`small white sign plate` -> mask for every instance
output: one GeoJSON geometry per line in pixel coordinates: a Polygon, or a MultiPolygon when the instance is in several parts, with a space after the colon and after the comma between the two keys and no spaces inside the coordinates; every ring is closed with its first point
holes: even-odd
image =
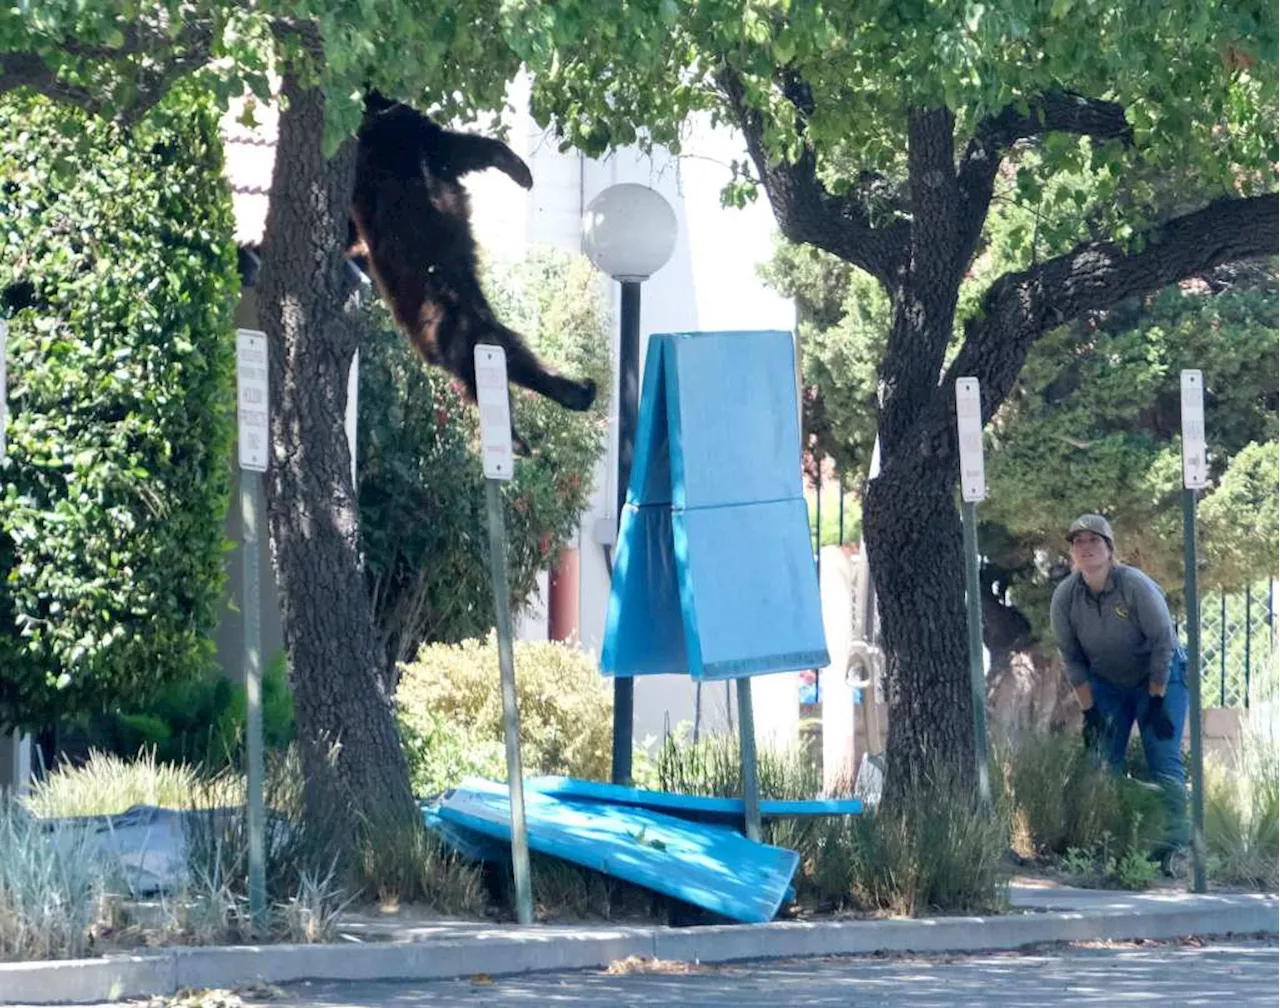
{"type": "Polygon", "coordinates": [[[959,444],[962,499],[967,502],[984,500],[986,495],[983,437],[980,391],[978,379],[973,377],[963,377],[956,380],[955,388],[958,440],[959,444]]]}
{"type": "Polygon", "coordinates": [[[514,473],[514,461],[512,447],[509,391],[505,351],[500,345],[476,344],[474,351],[477,396],[483,457],[484,476],[489,479],[512,480],[514,473]]]}
{"type": "Polygon", "coordinates": [[[237,366],[237,404],[239,459],[240,469],[265,473],[268,467],[270,452],[269,412],[268,346],[265,334],[257,330],[238,329],[236,336],[237,366]]]}
{"type": "Polygon", "coordinates": [[[1201,489],[1207,485],[1207,465],[1203,400],[1203,376],[1200,370],[1189,369],[1181,371],[1181,408],[1184,487],[1190,489],[1201,489]]]}

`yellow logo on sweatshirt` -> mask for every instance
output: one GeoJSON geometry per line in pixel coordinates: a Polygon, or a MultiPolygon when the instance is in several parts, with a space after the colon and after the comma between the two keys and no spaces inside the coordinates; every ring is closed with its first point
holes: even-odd
{"type": "Polygon", "coordinates": [[[1123,604],[1119,604],[1115,606],[1114,612],[1118,618],[1126,620],[1129,618],[1129,608],[1123,604]]]}

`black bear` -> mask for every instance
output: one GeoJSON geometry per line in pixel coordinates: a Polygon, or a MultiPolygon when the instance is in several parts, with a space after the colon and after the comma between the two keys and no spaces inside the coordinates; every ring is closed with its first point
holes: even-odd
{"type": "MultiPolygon", "coordinates": [[[[595,400],[596,386],[590,379],[578,382],[547,370],[516,333],[499,323],[485,298],[477,275],[477,252],[471,229],[469,198],[459,179],[468,172],[497,167],[525,189],[533,185],[528,166],[502,142],[486,137],[446,130],[406,104],[389,100],[372,90],[367,97],[364,119],[358,134],[357,164],[352,207],[351,256],[367,258],[370,272],[397,321],[427,362],[443,367],[462,381],[472,402],[476,395],[473,351],[476,343],[496,343],[505,349],[510,380],[573,410],[587,410],[595,400]]],[[[513,431],[518,448],[528,450],[513,431]]]]}

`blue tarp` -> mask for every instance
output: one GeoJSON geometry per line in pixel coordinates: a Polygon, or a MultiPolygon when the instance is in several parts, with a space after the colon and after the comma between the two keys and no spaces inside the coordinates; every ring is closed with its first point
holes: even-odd
{"type": "MultiPolygon", "coordinates": [[[[685,901],[734,920],[751,923],[771,921],[787,894],[799,859],[797,852],[754,842],[727,827],[693,822],[647,809],[585,800],[562,799],[527,788],[524,793],[528,847],[685,901]]],[[[510,809],[507,785],[469,779],[439,802],[433,815],[450,825],[510,844],[510,809]]]]}
{"type": "MultiPolygon", "coordinates": [[[[744,816],[744,802],[742,798],[696,796],[649,790],[562,776],[544,776],[524,780],[525,789],[557,797],[647,808],[690,820],[739,824],[744,816]]],[[[795,800],[761,799],[760,804],[761,819],[826,817],[859,814],[863,811],[862,801],[854,798],[844,799],[795,800]]]]}
{"type": "Polygon", "coordinates": [[[821,667],[829,664],[800,473],[800,445],[792,338],[786,331],[658,334],[650,339],[638,425],[636,455],[621,523],[601,660],[601,671],[614,677],[683,672],[704,681],[821,667]]]}

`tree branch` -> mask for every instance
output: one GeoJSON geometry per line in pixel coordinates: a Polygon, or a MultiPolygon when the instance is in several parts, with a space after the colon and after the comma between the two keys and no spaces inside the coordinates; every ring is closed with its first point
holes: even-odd
{"type": "MultiPolygon", "coordinates": [[[[178,79],[201,68],[211,61],[214,38],[211,24],[193,21],[184,26],[174,38],[161,31],[148,31],[134,23],[123,29],[124,41],[118,46],[90,44],[68,39],[58,44],[58,48],[68,59],[100,64],[116,70],[120,76],[119,84],[130,79],[135,93],[118,113],[119,121],[128,128],[160,102],[178,79]]],[[[77,107],[93,115],[99,115],[113,103],[109,90],[100,94],[88,88],[70,84],[38,53],[27,51],[0,53],[0,93],[24,87],[29,88],[55,101],[77,107]]]]}
{"type": "Polygon", "coordinates": [[[907,126],[907,161],[911,208],[910,250],[899,286],[892,290],[894,303],[893,319],[880,368],[879,432],[885,455],[892,456],[915,428],[921,407],[931,401],[950,338],[965,259],[957,251],[959,196],[954,157],[954,115],[948,108],[912,109],[907,126]]]}
{"type": "Polygon", "coordinates": [[[96,115],[102,106],[101,101],[85,88],[72,85],[58,79],[58,75],[39,55],[29,52],[0,52],[0,93],[27,87],[53,100],[78,107],[96,115]]]}
{"type": "MultiPolygon", "coordinates": [[[[872,227],[865,208],[853,198],[833,196],[818,178],[814,151],[804,142],[799,158],[793,164],[784,159],[771,163],[765,144],[765,116],[747,101],[745,86],[738,72],[726,67],[716,76],[746,140],[748,150],[767,193],[781,232],[791,241],[813,245],[863,269],[889,287],[905,254],[910,225],[903,220],[881,228],[872,227]]],[[[789,98],[797,108],[797,131],[803,134],[804,104],[813,100],[804,83],[793,76],[784,83],[789,98]]]]}
{"type": "Polygon", "coordinates": [[[1091,242],[1028,270],[1003,276],[986,292],[980,313],[967,323],[965,341],[940,390],[947,395],[956,377],[974,375],[982,382],[984,420],[989,419],[1010,391],[1031,345],[1044,333],[1090,312],[1107,309],[1128,298],[1152,292],[1223,264],[1276,254],[1280,207],[1275,193],[1260,196],[1219,200],[1195,212],[1168,220],[1148,234],[1144,250],[1130,253],[1113,243],[1091,242]]]}
{"type": "Polygon", "coordinates": [[[59,49],[71,56],[93,60],[112,61],[138,54],[144,50],[143,35],[137,23],[132,23],[125,26],[122,31],[124,41],[118,46],[113,46],[85,43],[72,37],[59,44],[59,49]]]}
{"type": "Polygon", "coordinates": [[[1005,154],[1019,141],[1053,132],[1064,132],[1091,137],[1098,141],[1120,140],[1126,144],[1132,142],[1132,133],[1122,106],[1117,103],[1089,98],[1067,91],[1056,91],[1045,95],[1030,104],[1025,114],[1012,106],[980,122],[962,157],[958,172],[962,203],[960,222],[959,247],[966,265],[976,249],[990,204],[995,178],[1005,154]]]}
{"type": "Polygon", "coordinates": [[[985,120],[979,127],[978,136],[1002,149],[1007,149],[1019,140],[1054,132],[1064,132],[1090,137],[1097,141],[1120,140],[1131,144],[1133,137],[1123,106],[1117,103],[1088,97],[1072,92],[1059,90],[1049,93],[1030,103],[1026,115],[1010,106],[996,116],[985,120]]]}

